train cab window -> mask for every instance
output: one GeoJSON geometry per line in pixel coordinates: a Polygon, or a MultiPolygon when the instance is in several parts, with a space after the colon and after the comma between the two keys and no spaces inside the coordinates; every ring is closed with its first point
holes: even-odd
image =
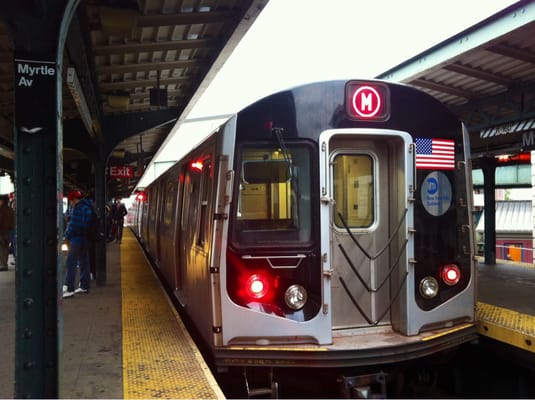
{"type": "Polygon", "coordinates": [[[239,153],[238,167],[240,177],[237,181],[237,202],[234,214],[235,220],[233,236],[233,241],[237,246],[248,245],[269,245],[273,243],[300,242],[308,242],[311,237],[311,150],[308,145],[303,144],[299,145],[291,144],[284,150],[272,145],[249,147],[243,147],[239,153]]]}
{"type": "Polygon", "coordinates": [[[333,161],[333,194],[335,203],[334,208],[334,220],[337,227],[345,228],[339,215],[341,214],[345,222],[350,228],[359,229],[369,228],[375,222],[375,216],[374,163],[372,157],[366,154],[338,154],[333,161]]]}

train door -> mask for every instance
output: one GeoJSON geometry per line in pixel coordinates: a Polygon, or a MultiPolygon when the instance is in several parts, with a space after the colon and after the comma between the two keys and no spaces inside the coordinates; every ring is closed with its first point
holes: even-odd
{"type": "Polygon", "coordinates": [[[178,238],[179,249],[177,279],[177,296],[183,307],[188,303],[187,294],[183,286],[187,279],[187,272],[190,259],[190,251],[192,240],[191,228],[193,221],[192,211],[194,211],[192,206],[193,202],[192,198],[195,187],[190,170],[187,165],[182,166],[181,177],[182,183],[181,198],[181,205],[179,227],[179,240],[178,238]]]}
{"type": "Polygon", "coordinates": [[[391,309],[404,284],[407,273],[407,249],[408,237],[406,220],[408,212],[408,181],[413,172],[413,163],[408,163],[411,139],[407,133],[379,130],[350,129],[342,131],[325,131],[320,139],[326,144],[321,187],[329,196],[323,198],[322,204],[328,204],[328,215],[323,215],[322,228],[322,245],[329,243],[331,274],[330,284],[332,329],[348,329],[391,324],[391,309]]]}

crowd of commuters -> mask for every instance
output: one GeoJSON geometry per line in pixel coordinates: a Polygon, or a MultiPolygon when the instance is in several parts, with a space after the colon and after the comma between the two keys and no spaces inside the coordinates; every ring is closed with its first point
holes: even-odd
{"type": "MultiPolygon", "coordinates": [[[[86,294],[90,292],[91,281],[96,275],[96,269],[94,256],[95,252],[96,242],[101,239],[101,234],[93,232],[95,224],[98,231],[99,227],[98,217],[93,200],[89,197],[85,198],[79,190],[70,191],[67,197],[68,206],[65,218],[66,226],[64,237],[68,244],[68,251],[65,263],[66,270],[65,281],[63,288],[63,297],[68,298],[78,294],[86,294]],[[75,288],[77,271],[80,270],[78,284],[75,288]]],[[[120,199],[115,199],[110,206],[106,206],[106,220],[108,242],[115,240],[116,243],[121,243],[124,218],[128,212],[120,199]]]]}
{"type": "MultiPolygon", "coordinates": [[[[124,222],[124,218],[127,214],[127,209],[120,199],[114,199],[106,208],[106,235],[98,233],[100,225],[92,197],[85,197],[78,189],[68,192],[67,198],[68,204],[64,217],[64,224],[65,228],[63,236],[68,248],[65,263],[66,271],[63,288],[63,297],[68,298],[80,293],[89,293],[92,279],[96,278],[95,252],[96,242],[106,237],[107,241],[121,244],[124,222]],[[76,285],[78,269],[79,273],[78,285],[76,285]],[[97,233],[93,232],[97,228],[97,233]]],[[[15,237],[15,206],[14,197],[3,193],[0,197],[0,271],[7,271],[10,266],[15,267],[16,242],[15,237]],[[9,253],[13,258],[9,265],[9,253]]]]}

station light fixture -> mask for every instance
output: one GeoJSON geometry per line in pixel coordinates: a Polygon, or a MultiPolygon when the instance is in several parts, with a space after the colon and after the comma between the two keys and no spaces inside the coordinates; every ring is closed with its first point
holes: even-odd
{"type": "Polygon", "coordinates": [[[86,129],[90,136],[96,137],[95,129],[90,111],[81,85],[77,74],[75,68],[69,67],[67,70],[66,85],[69,89],[80,115],[82,121],[86,129]]]}
{"type": "Polygon", "coordinates": [[[511,164],[530,164],[531,162],[531,153],[529,152],[522,152],[524,153],[514,154],[502,154],[495,157],[498,164],[498,165],[511,164]]]}

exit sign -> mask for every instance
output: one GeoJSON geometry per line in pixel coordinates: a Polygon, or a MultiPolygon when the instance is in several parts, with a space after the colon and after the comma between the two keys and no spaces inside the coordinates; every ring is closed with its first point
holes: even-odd
{"type": "Polygon", "coordinates": [[[113,178],[132,178],[134,177],[133,168],[134,167],[128,166],[110,166],[109,169],[109,176],[113,178]]]}

